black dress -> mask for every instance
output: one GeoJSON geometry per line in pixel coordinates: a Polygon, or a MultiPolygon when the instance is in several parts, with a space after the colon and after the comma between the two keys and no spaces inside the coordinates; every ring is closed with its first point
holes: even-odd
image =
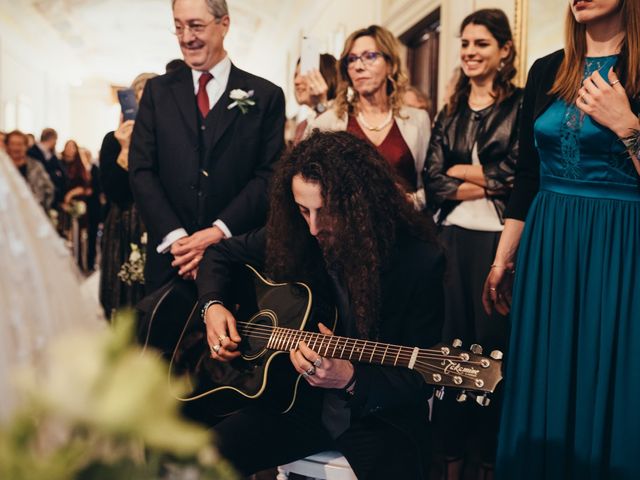
{"type": "Polygon", "coordinates": [[[134,306],[144,295],[144,284],[133,283],[130,287],[118,277],[118,273],[123,263],[127,261],[131,252],[131,243],[140,245],[143,233],[146,231],[137,210],[129,185],[128,172],[116,163],[121,149],[120,145],[116,139],[113,132],[109,132],[104,138],[100,152],[100,176],[103,190],[110,204],[109,210],[106,217],[103,234],[99,298],[108,319],[119,308],[134,306]]]}

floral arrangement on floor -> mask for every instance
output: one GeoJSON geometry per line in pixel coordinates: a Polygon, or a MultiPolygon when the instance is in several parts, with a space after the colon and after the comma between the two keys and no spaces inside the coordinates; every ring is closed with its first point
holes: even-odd
{"type": "Polygon", "coordinates": [[[0,425],[0,478],[15,480],[157,480],[229,480],[237,478],[230,465],[220,458],[212,442],[211,433],[203,427],[182,419],[179,414],[179,403],[169,391],[167,364],[157,355],[133,345],[133,316],[118,314],[112,327],[96,333],[70,334],[58,340],[47,355],[46,369],[22,371],[19,384],[24,396],[23,408],[5,425],[0,425]]]}
{"type": "Polygon", "coordinates": [[[129,286],[131,286],[135,283],[145,284],[144,272],[144,268],[146,260],[146,253],[147,235],[145,231],[140,240],[140,245],[133,243],[130,244],[131,251],[128,260],[122,264],[118,273],[118,278],[129,286]]]}

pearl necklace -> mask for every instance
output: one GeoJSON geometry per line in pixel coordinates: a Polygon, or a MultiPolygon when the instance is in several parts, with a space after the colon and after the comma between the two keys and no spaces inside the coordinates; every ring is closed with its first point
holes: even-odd
{"type": "Polygon", "coordinates": [[[381,131],[390,124],[393,119],[393,113],[390,109],[386,118],[380,125],[376,126],[372,126],[366,122],[361,112],[359,112],[357,118],[361,125],[369,130],[374,131],[381,131]]]}

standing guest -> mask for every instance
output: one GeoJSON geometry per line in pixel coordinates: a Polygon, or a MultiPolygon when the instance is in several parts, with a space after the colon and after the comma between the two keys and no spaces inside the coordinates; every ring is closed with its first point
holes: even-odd
{"type": "Polygon", "coordinates": [[[37,142],[28,149],[27,155],[41,162],[49,175],[54,187],[54,200],[52,205],[55,209],[59,209],[64,199],[66,181],[62,167],[55,153],[55,148],[58,137],[57,132],[51,128],[44,128],[41,133],[40,142],[37,142]]]}
{"type": "Polygon", "coordinates": [[[223,239],[247,231],[264,223],[266,216],[268,182],[274,165],[284,146],[284,96],[282,90],[268,81],[243,71],[233,65],[224,48],[224,39],[229,29],[230,21],[226,0],[173,0],[173,13],[175,34],[188,67],[148,80],[142,98],[132,137],[129,158],[131,186],[149,235],[145,273],[145,286],[150,293],[177,276],[187,279],[194,279],[205,249],[223,239]]]}
{"type": "Polygon", "coordinates": [[[400,61],[398,42],[391,32],[380,26],[373,25],[353,32],[347,39],[339,63],[340,81],[334,106],[311,122],[307,131],[317,128],[322,131],[346,131],[373,144],[399,175],[404,189],[419,210],[426,205],[421,173],[423,168],[430,135],[430,120],[426,111],[404,106],[403,97],[408,81],[400,61]]]}
{"type": "MultiPolygon", "coordinates": [[[[107,319],[112,318],[114,312],[121,308],[134,306],[144,295],[144,283],[137,281],[123,281],[118,275],[123,264],[128,260],[131,253],[131,243],[142,248],[141,240],[145,230],[129,184],[129,149],[134,120],[128,120],[121,123],[116,131],[107,133],[104,137],[100,151],[99,159],[101,183],[106,197],[110,205],[105,219],[100,270],[99,298],[107,319]]],[[[154,73],[142,73],[135,78],[131,86],[139,103],[147,80],[158,76],[154,73]]]]}
{"type": "Polygon", "coordinates": [[[28,184],[36,200],[47,213],[51,206],[54,196],[54,187],[47,173],[42,164],[27,155],[27,136],[18,129],[6,134],[4,146],[15,167],[19,170],[21,174],[28,184]]]}
{"type": "MultiPolygon", "coordinates": [[[[460,49],[461,73],[449,102],[437,116],[427,156],[424,180],[430,205],[437,211],[437,219],[448,257],[445,291],[446,302],[443,341],[449,343],[458,337],[467,345],[479,344],[490,351],[494,349],[504,351],[508,337],[507,317],[499,314],[487,315],[482,305],[482,287],[503,228],[503,214],[513,183],[515,166],[518,155],[518,116],[522,100],[522,90],[513,85],[515,51],[508,19],[503,11],[498,9],[483,9],[468,15],[460,26],[460,49]]],[[[458,403],[451,394],[434,407],[434,418],[446,457],[447,479],[461,479],[464,460],[472,458],[469,448],[479,452],[485,470],[491,471],[494,463],[499,415],[499,401],[484,409],[474,402],[458,403]]]]}
{"type": "Polygon", "coordinates": [[[93,163],[91,152],[85,148],[80,148],[80,157],[87,173],[89,181],[89,189],[86,197],[87,211],[87,254],[85,267],[87,272],[93,272],[95,268],[95,262],[97,246],[97,240],[99,225],[102,220],[102,188],[100,180],[99,167],[93,163]]]}
{"type": "Polygon", "coordinates": [[[628,480],[638,478],[640,443],[630,433],[640,426],[640,412],[637,407],[640,385],[628,375],[635,365],[640,339],[640,157],[640,2],[632,0],[568,1],[564,49],[536,61],[530,70],[524,96],[520,140],[521,152],[514,189],[506,214],[508,218],[483,295],[488,309],[506,313],[511,305],[512,326],[497,463],[498,479],[607,479],[628,480]]]}
{"type": "MultiPolygon", "coordinates": [[[[219,243],[207,250],[197,280],[213,360],[228,361],[239,356],[235,317],[225,306],[233,302],[224,294],[230,289],[229,272],[235,264],[249,262],[277,281],[306,281],[317,294],[334,296],[338,311],[337,333],[350,337],[422,347],[437,343],[442,319],[442,277],[445,264],[430,221],[414,210],[397,187],[397,177],[372,144],[343,132],[315,133],[295,147],[289,156],[280,163],[273,182],[268,223],[264,229],[219,243]]],[[[213,427],[222,453],[245,475],[329,449],[342,452],[360,480],[400,478],[409,480],[428,479],[429,439],[427,399],[431,392],[416,371],[379,365],[361,365],[345,360],[324,358],[303,343],[289,354],[293,366],[311,388],[301,388],[293,410],[284,414],[259,406],[247,408],[225,418],[213,427]]],[[[333,333],[320,322],[319,329],[324,335],[333,333]]]]}
{"type": "MultiPolygon", "coordinates": [[[[320,54],[320,60],[319,69],[314,69],[303,74],[300,71],[300,59],[298,59],[294,76],[294,91],[296,100],[299,105],[309,107],[312,111],[311,118],[315,118],[318,115],[325,112],[332,105],[335,98],[338,79],[337,64],[337,60],[331,54],[320,54]]],[[[301,141],[308,124],[309,118],[300,122],[295,129],[295,135],[293,139],[294,146],[301,141]]]]}
{"type": "Polygon", "coordinates": [[[29,148],[33,147],[36,143],[35,137],[32,133],[28,133],[26,134],[28,141],[28,148],[29,148]]]}
{"type": "Polygon", "coordinates": [[[86,272],[86,256],[88,249],[87,235],[88,229],[87,200],[92,193],[91,184],[89,174],[82,161],[77,143],[70,139],[65,145],[61,153],[60,162],[65,178],[65,185],[61,218],[59,229],[64,237],[71,241],[79,268],[86,272]]]}

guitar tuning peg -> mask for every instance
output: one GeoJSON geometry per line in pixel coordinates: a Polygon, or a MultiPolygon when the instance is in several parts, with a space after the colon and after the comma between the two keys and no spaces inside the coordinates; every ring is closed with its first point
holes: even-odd
{"type": "Polygon", "coordinates": [[[476,397],[476,401],[480,406],[485,407],[489,405],[491,400],[489,396],[490,395],[479,395],[477,396],[476,397]]]}
{"type": "Polygon", "coordinates": [[[445,387],[443,386],[444,387],[437,388],[434,393],[435,397],[439,400],[441,400],[444,398],[445,392],[445,387]]]}
{"type": "Polygon", "coordinates": [[[470,347],[470,351],[475,354],[480,355],[482,354],[483,350],[482,346],[478,344],[472,344],[470,347]]]}
{"type": "Polygon", "coordinates": [[[461,403],[466,401],[467,399],[467,395],[465,390],[463,390],[457,394],[456,398],[457,402],[459,402],[461,403]]]}
{"type": "Polygon", "coordinates": [[[462,342],[461,340],[456,338],[456,339],[453,340],[452,345],[453,347],[458,348],[462,347],[462,342]]]}
{"type": "Polygon", "coordinates": [[[503,353],[499,350],[493,350],[490,354],[491,358],[492,358],[495,360],[502,360],[503,358],[503,353]]]}

